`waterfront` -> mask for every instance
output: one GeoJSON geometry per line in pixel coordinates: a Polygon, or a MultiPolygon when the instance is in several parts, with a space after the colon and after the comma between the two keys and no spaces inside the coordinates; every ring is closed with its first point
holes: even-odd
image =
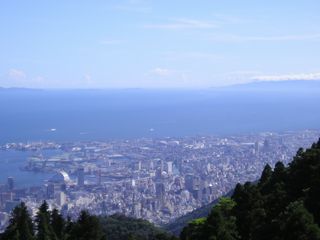
{"type": "Polygon", "coordinates": [[[308,147],[320,137],[320,131],[310,130],[285,132],[265,132],[254,134],[233,135],[225,136],[209,136],[122,139],[105,141],[8,143],[2,146],[2,184],[0,184],[1,202],[1,207],[5,217],[19,201],[24,201],[34,212],[45,198],[51,207],[57,207],[66,216],[76,217],[83,208],[94,214],[110,214],[120,213],[138,218],[142,218],[158,224],[166,223],[209,203],[230,191],[239,182],[254,181],[259,178],[266,163],[273,167],[277,161],[281,161],[285,164],[289,163],[300,147],[308,147]]]}
{"type": "MultiPolygon", "coordinates": [[[[45,180],[49,179],[54,173],[36,172],[24,171],[23,169],[27,163],[27,159],[35,153],[31,151],[7,150],[0,150],[0,183],[5,183],[8,177],[13,177],[15,180],[15,184],[17,188],[27,187],[34,186],[39,186],[43,185],[45,180]]],[[[42,151],[47,156],[53,155],[58,152],[55,151],[42,151]]]]}

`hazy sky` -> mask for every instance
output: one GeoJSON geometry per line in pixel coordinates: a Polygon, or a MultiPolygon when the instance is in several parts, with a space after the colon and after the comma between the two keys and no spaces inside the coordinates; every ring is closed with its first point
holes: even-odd
{"type": "Polygon", "coordinates": [[[177,87],[210,87],[261,80],[320,79],[320,0],[312,0],[193,0],[117,0],[47,0],[1,0],[0,5],[0,86],[6,87],[75,88],[128,88],[135,87],[158,88],[177,87]]]}

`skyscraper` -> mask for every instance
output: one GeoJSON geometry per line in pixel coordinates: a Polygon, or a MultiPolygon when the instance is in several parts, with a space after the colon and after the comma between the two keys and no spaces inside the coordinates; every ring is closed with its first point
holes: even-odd
{"type": "Polygon", "coordinates": [[[168,163],[167,161],[167,171],[168,175],[172,175],[173,173],[173,162],[169,161],[168,163]]]}
{"type": "Polygon", "coordinates": [[[8,177],[7,182],[8,190],[11,191],[14,189],[14,178],[12,177],[8,177]]]}
{"type": "Polygon", "coordinates": [[[84,167],[83,169],[82,167],[78,169],[78,175],[77,182],[78,186],[82,187],[83,185],[84,187],[84,167]]]}
{"type": "Polygon", "coordinates": [[[260,146],[258,141],[254,143],[256,144],[254,145],[255,149],[255,155],[258,157],[260,153],[260,146]]]}
{"type": "Polygon", "coordinates": [[[157,182],[155,188],[156,186],[156,196],[159,201],[160,205],[163,206],[165,199],[165,187],[164,183],[160,182],[157,182]]]}

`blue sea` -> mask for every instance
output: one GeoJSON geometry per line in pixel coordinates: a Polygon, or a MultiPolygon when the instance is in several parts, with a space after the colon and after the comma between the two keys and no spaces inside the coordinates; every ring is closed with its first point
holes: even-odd
{"type": "MultiPolygon", "coordinates": [[[[0,150],[0,184],[5,184],[8,177],[13,177],[15,186],[18,188],[33,186],[42,186],[45,180],[47,180],[54,174],[50,173],[43,173],[41,172],[37,173],[23,170],[27,162],[28,157],[32,156],[35,153],[31,152],[11,150],[0,150]]],[[[49,156],[57,154],[57,151],[47,150],[42,152],[44,156],[49,156]]]]}
{"type": "Polygon", "coordinates": [[[207,90],[147,90],[132,89],[128,90],[38,90],[0,90],[0,145],[7,142],[49,140],[63,141],[98,140],[121,138],[203,135],[214,134],[232,134],[251,133],[265,131],[279,131],[309,129],[320,129],[320,113],[319,109],[320,89],[302,92],[296,91],[283,92],[257,91],[207,90]]]}
{"type": "MultiPolygon", "coordinates": [[[[307,129],[320,129],[320,113],[319,109],[320,95],[320,85],[316,84],[311,87],[295,87],[284,85],[260,85],[256,86],[215,89],[193,90],[153,90],[133,89],[111,90],[40,90],[18,89],[0,89],[0,144],[11,142],[21,142],[45,140],[52,140],[62,142],[70,141],[103,140],[125,138],[179,136],[208,135],[224,135],[250,133],[269,131],[291,131],[307,129]]],[[[26,183],[29,178],[31,183],[40,181],[47,176],[28,175],[30,173],[20,173],[19,167],[26,158],[25,153],[12,156],[8,153],[0,152],[0,181],[4,180],[7,176],[16,174],[18,183],[26,183]]]]}

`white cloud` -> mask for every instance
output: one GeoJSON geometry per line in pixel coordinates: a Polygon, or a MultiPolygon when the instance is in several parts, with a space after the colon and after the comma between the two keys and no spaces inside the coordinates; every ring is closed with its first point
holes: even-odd
{"type": "Polygon", "coordinates": [[[294,80],[320,80],[320,72],[316,73],[308,73],[292,74],[274,75],[260,75],[252,77],[252,80],[263,81],[275,81],[294,80]]]}
{"type": "Polygon", "coordinates": [[[170,83],[170,85],[174,85],[179,83],[181,84],[186,82],[189,80],[189,76],[188,72],[177,70],[170,69],[158,67],[153,69],[146,74],[146,76],[152,77],[152,79],[156,79],[159,80],[164,81],[167,83],[171,82],[170,83]]]}
{"type": "Polygon", "coordinates": [[[204,29],[217,28],[218,26],[219,25],[215,22],[202,20],[189,19],[185,18],[182,18],[178,19],[174,19],[170,22],[169,23],[157,24],[148,24],[144,25],[144,28],[157,29],[167,29],[171,30],[182,29],[204,29]]]}
{"type": "Polygon", "coordinates": [[[26,73],[24,71],[17,69],[10,69],[8,73],[9,78],[15,80],[22,80],[26,78],[26,73]]]}
{"type": "Polygon", "coordinates": [[[150,72],[151,74],[159,76],[164,77],[171,75],[174,71],[164,68],[157,67],[157,68],[152,69],[150,72]]]}
{"type": "Polygon", "coordinates": [[[214,41],[229,42],[240,42],[261,41],[294,41],[315,40],[320,40],[320,34],[310,34],[306,35],[288,35],[268,36],[251,36],[231,35],[214,35],[210,37],[210,40],[214,41]]]}

